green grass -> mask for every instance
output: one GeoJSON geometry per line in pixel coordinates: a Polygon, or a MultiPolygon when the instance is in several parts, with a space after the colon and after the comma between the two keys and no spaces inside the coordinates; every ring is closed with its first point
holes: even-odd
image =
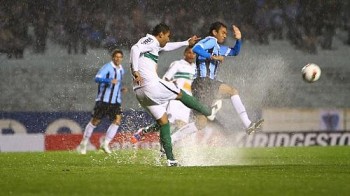
{"type": "MultiPolygon", "coordinates": [[[[113,156],[91,152],[84,156],[71,152],[19,153],[0,153],[0,195],[168,195],[255,195],[348,195],[350,191],[350,147],[297,147],[295,148],[270,148],[238,149],[240,162],[236,164],[220,166],[173,167],[169,168],[159,165],[156,160],[157,152],[153,150],[118,150],[113,156]]],[[[222,148],[214,150],[217,155],[221,150],[225,156],[231,151],[237,153],[237,149],[222,148]]],[[[236,156],[226,156],[231,160],[236,156]]]]}

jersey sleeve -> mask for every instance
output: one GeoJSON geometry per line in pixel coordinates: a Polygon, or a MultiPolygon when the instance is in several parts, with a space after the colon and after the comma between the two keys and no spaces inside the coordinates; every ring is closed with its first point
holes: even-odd
{"type": "Polygon", "coordinates": [[[134,71],[138,71],[139,58],[141,54],[139,47],[136,45],[132,46],[132,47],[130,51],[130,60],[131,70],[134,71]]]}
{"type": "Polygon", "coordinates": [[[108,68],[108,64],[105,64],[98,72],[95,77],[95,82],[98,83],[103,83],[110,84],[112,80],[112,78],[108,78],[106,77],[109,71],[108,68]]]}
{"type": "Polygon", "coordinates": [[[145,37],[145,38],[140,40],[137,44],[133,45],[130,51],[130,62],[132,71],[138,71],[139,61],[140,55],[146,52],[152,51],[152,49],[154,46],[155,45],[155,41],[151,38],[149,37],[145,37]]]}
{"type": "Polygon", "coordinates": [[[239,54],[241,47],[241,40],[237,40],[235,46],[233,48],[227,47],[229,46],[220,45],[220,49],[219,54],[223,56],[237,56],[239,54]]]}
{"type": "Polygon", "coordinates": [[[210,54],[205,50],[208,50],[216,46],[216,40],[214,38],[208,37],[204,39],[199,41],[193,48],[192,50],[198,55],[205,58],[210,58],[211,54],[210,54]]]}
{"type": "Polygon", "coordinates": [[[170,51],[175,50],[179,48],[184,46],[188,46],[189,44],[189,42],[187,41],[183,41],[181,42],[168,42],[162,49],[161,47],[161,51],[170,51]]]}

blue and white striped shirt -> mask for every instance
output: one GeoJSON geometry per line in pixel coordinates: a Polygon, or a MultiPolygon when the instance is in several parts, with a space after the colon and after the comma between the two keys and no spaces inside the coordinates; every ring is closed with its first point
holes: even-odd
{"type": "Polygon", "coordinates": [[[220,62],[218,61],[212,60],[211,61],[210,56],[235,56],[239,54],[241,46],[241,41],[237,39],[235,46],[232,48],[223,45],[219,45],[216,38],[212,36],[209,36],[201,40],[193,47],[193,51],[197,54],[196,64],[197,66],[197,70],[196,77],[208,77],[212,79],[216,79],[217,73],[219,66],[220,62]]]}
{"type": "Polygon", "coordinates": [[[106,103],[114,104],[118,103],[121,104],[122,100],[122,95],[121,91],[122,87],[122,82],[123,76],[125,72],[122,66],[123,65],[116,66],[112,61],[106,64],[100,69],[95,77],[95,82],[98,83],[98,92],[97,96],[96,101],[102,101],[106,103]],[[110,82],[114,79],[117,79],[117,84],[113,84],[110,82]]]}

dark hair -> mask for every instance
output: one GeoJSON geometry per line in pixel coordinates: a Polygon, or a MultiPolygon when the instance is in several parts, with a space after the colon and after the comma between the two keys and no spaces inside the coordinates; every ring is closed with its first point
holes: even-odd
{"type": "Polygon", "coordinates": [[[162,31],[162,33],[166,33],[170,31],[170,27],[164,23],[160,23],[156,25],[153,29],[151,34],[154,36],[156,36],[160,34],[162,31]]]}
{"type": "Polygon", "coordinates": [[[115,55],[119,53],[120,54],[123,56],[123,54],[122,50],[118,49],[114,49],[112,52],[112,55],[111,55],[113,59],[115,55]]]}
{"type": "Polygon", "coordinates": [[[187,46],[184,51],[184,53],[185,53],[193,48],[193,46],[187,46]]]}
{"type": "Polygon", "coordinates": [[[212,31],[214,30],[216,31],[220,31],[218,30],[222,27],[227,28],[227,26],[221,22],[217,21],[217,22],[212,23],[210,27],[209,34],[210,36],[214,36],[213,35],[212,31]]]}

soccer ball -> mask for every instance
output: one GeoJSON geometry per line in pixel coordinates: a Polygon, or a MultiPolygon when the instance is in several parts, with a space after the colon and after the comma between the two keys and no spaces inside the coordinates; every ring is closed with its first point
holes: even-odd
{"type": "Polygon", "coordinates": [[[311,83],[316,81],[320,78],[321,74],[321,70],[319,66],[313,63],[309,63],[303,67],[301,71],[302,73],[302,77],[304,80],[305,81],[311,83]]]}

